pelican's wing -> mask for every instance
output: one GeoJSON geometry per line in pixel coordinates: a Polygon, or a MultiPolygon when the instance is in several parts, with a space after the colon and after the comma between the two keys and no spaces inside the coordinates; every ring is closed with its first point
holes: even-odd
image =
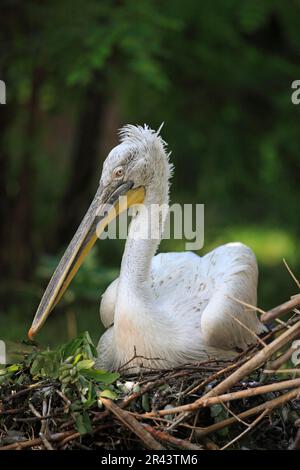
{"type": "Polygon", "coordinates": [[[256,341],[256,335],[265,329],[259,321],[255,312],[240,304],[236,299],[254,306],[257,300],[257,286],[258,270],[255,256],[249,248],[240,243],[230,243],[219,247],[201,258],[193,253],[163,253],[154,257],[152,264],[152,287],[155,295],[160,305],[164,305],[167,310],[172,312],[173,318],[182,324],[185,329],[198,329],[203,343],[214,348],[231,349],[238,347],[243,348],[256,341]]]}
{"type": "Polygon", "coordinates": [[[108,328],[113,325],[114,321],[115,308],[117,293],[117,289],[118,285],[119,277],[110,284],[102,295],[100,306],[100,315],[101,321],[105,328],[108,328]]]}

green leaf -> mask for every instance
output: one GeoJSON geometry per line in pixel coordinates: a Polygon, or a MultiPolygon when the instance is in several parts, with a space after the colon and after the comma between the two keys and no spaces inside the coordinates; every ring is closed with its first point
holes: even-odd
{"type": "Polygon", "coordinates": [[[75,419],[75,426],[78,432],[82,435],[87,434],[92,432],[92,427],[90,419],[88,413],[84,412],[82,413],[77,415],[75,419]]]}
{"type": "Polygon", "coordinates": [[[82,357],[82,353],[78,353],[73,362],[73,365],[75,365],[79,362],[82,357]]]}
{"type": "Polygon", "coordinates": [[[75,354],[80,347],[82,342],[82,338],[81,337],[77,337],[62,347],[61,351],[62,355],[63,358],[66,359],[70,356],[76,355],[75,354]]]}
{"type": "Polygon", "coordinates": [[[224,407],[220,404],[215,404],[210,407],[210,412],[212,417],[215,418],[219,416],[224,414],[224,407]]]}
{"type": "Polygon", "coordinates": [[[82,410],[82,404],[80,400],[75,400],[77,401],[72,402],[70,406],[70,409],[75,412],[81,410],[82,410]]]}
{"type": "Polygon", "coordinates": [[[52,377],[57,378],[58,374],[60,362],[59,361],[59,356],[56,351],[44,351],[46,352],[36,354],[31,365],[30,370],[31,375],[35,377],[44,376],[52,377]]]}
{"type": "Polygon", "coordinates": [[[86,360],[81,360],[81,361],[77,363],[76,367],[78,371],[84,370],[87,369],[91,369],[94,365],[95,363],[96,362],[91,359],[84,359],[86,360]]]}
{"type": "Polygon", "coordinates": [[[87,370],[82,370],[79,372],[87,378],[94,379],[96,382],[105,384],[107,385],[115,382],[120,376],[118,373],[111,373],[95,369],[85,369],[87,370]]]}
{"type": "Polygon", "coordinates": [[[113,400],[117,399],[118,396],[117,395],[115,392],[109,389],[106,389],[104,390],[99,393],[100,398],[101,397],[108,398],[113,400]]]}
{"type": "Polygon", "coordinates": [[[92,359],[97,356],[97,352],[88,332],[86,331],[77,337],[73,339],[61,348],[61,355],[64,360],[70,356],[76,356],[76,361],[78,354],[82,354],[83,359],[92,359]]]}
{"type": "Polygon", "coordinates": [[[91,398],[86,400],[83,402],[83,404],[85,408],[89,408],[93,406],[97,403],[97,399],[95,398],[91,398]]]}
{"type": "Polygon", "coordinates": [[[7,372],[12,373],[19,371],[21,369],[21,365],[19,364],[11,364],[13,365],[9,366],[6,368],[7,372]]]}
{"type": "MultiPolygon", "coordinates": [[[[210,411],[211,415],[214,419],[215,422],[219,422],[222,421],[228,417],[228,413],[226,409],[220,404],[215,404],[210,407],[210,411]]],[[[228,435],[229,431],[228,426],[224,428],[219,430],[218,433],[220,436],[225,437],[228,435]]]]}
{"type": "Polygon", "coordinates": [[[150,408],[149,395],[147,393],[142,395],[142,408],[147,412],[151,411],[150,410],[150,408]]]}

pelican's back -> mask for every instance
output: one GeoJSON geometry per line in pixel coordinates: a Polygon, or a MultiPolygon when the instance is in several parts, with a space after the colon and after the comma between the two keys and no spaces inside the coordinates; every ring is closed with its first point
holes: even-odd
{"type": "Polygon", "coordinates": [[[238,347],[243,349],[248,345],[256,341],[256,335],[265,329],[259,321],[255,312],[241,304],[238,300],[256,307],[258,271],[256,259],[251,249],[240,243],[230,243],[219,247],[202,257],[190,252],[180,253],[161,253],[153,258],[151,278],[153,291],[158,303],[171,313],[175,321],[180,322],[187,333],[198,330],[204,347],[205,346],[226,350],[238,347]]]}

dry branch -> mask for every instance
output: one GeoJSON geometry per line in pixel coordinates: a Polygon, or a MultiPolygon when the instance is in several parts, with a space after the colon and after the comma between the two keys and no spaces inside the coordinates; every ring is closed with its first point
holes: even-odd
{"type": "MultiPolygon", "coordinates": [[[[274,409],[283,405],[289,401],[299,397],[300,393],[300,388],[289,392],[274,399],[268,401],[264,403],[239,414],[237,418],[243,419],[251,416],[266,410],[270,411],[274,409]]],[[[195,435],[199,438],[220,430],[236,422],[236,417],[233,417],[214,424],[205,428],[195,428],[195,435]]]]}
{"type": "Polygon", "coordinates": [[[266,323],[287,313],[300,306],[300,294],[293,296],[290,300],[278,306],[263,314],[260,318],[260,320],[264,323],[266,323]]]}
{"type": "Polygon", "coordinates": [[[142,425],[152,436],[156,438],[180,449],[187,450],[202,450],[202,447],[199,446],[192,443],[187,440],[179,439],[161,430],[158,430],[147,424],[142,425]]]}
{"type": "Polygon", "coordinates": [[[105,398],[101,398],[102,401],[105,407],[114,414],[117,418],[119,420],[142,440],[148,449],[157,450],[164,450],[164,447],[159,444],[152,436],[147,433],[141,424],[130,414],[124,410],[123,410],[110,400],[105,398]]]}
{"type": "MultiPolygon", "coordinates": [[[[34,447],[39,446],[44,443],[43,442],[42,438],[36,438],[32,439],[28,439],[11,444],[0,447],[0,451],[5,450],[14,450],[31,448],[34,447]]],[[[61,440],[74,433],[74,431],[66,431],[66,432],[54,434],[50,436],[47,436],[48,441],[53,442],[57,442],[61,440]]]]}
{"type": "Polygon", "coordinates": [[[280,382],[276,382],[271,384],[266,385],[238,391],[209,398],[203,400],[202,406],[204,407],[219,403],[227,402],[240,399],[247,398],[267,393],[293,388],[300,387],[300,379],[295,379],[293,380],[288,380],[280,382]]]}
{"type": "Polygon", "coordinates": [[[279,367],[286,363],[286,362],[290,360],[294,353],[297,348],[292,346],[286,352],[281,355],[276,359],[270,363],[268,364],[268,368],[275,371],[275,370],[279,369],[279,367]]]}
{"type": "Polygon", "coordinates": [[[232,440],[221,448],[221,450],[224,450],[229,447],[234,443],[241,439],[246,433],[250,432],[250,430],[254,428],[258,422],[260,422],[268,412],[270,410],[264,410],[258,418],[256,419],[249,425],[247,427],[242,433],[237,436],[232,440]]]}

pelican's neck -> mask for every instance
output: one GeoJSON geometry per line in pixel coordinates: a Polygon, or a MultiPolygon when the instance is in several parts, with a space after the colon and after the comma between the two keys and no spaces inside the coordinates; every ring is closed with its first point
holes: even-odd
{"type": "Polygon", "coordinates": [[[118,294],[128,297],[140,297],[141,292],[145,298],[150,288],[150,277],[151,263],[152,259],[155,254],[160,242],[164,228],[168,205],[168,181],[165,177],[164,184],[158,185],[154,183],[147,188],[145,200],[143,205],[137,209],[137,213],[133,217],[130,226],[121,265],[118,294]]]}
{"type": "Polygon", "coordinates": [[[148,237],[150,225],[149,214],[152,208],[156,204],[160,205],[168,203],[168,183],[167,179],[162,182],[166,184],[162,193],[157,186],[148,186],[146,190],[146,197],[142,209],[132,218],[122,260],[118,286],[114,319],[114,338],[116,361],[122,364],[133,357],[136,350],[138,355],[144,353],[153,358],[150,347],[156,323],[157,309],[150,280],[151,262],[159,245],[164,227],[164,219],[160,220],[157,237],[148,237]]]}

